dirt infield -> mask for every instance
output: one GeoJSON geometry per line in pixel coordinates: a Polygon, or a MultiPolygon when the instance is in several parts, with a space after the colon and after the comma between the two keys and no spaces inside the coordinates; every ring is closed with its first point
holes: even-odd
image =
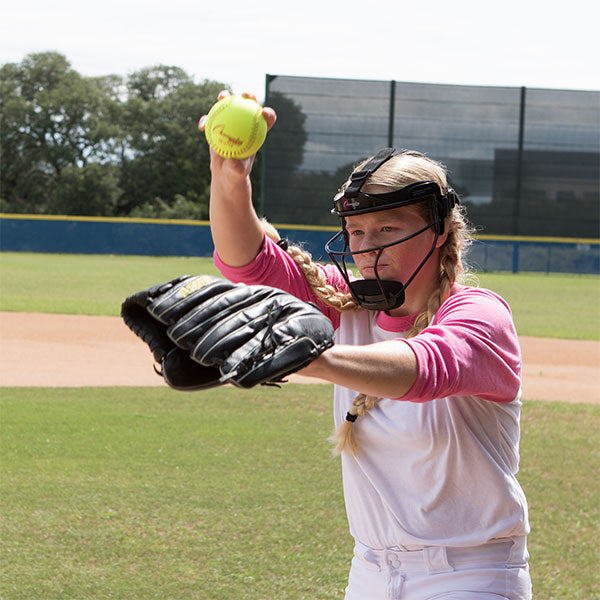
{"type": "MultiPolygon", "coordinates": [[[[132,334],[118,317],[55,315],[0,312],[0,386],[46,386],[50,387],[109,386],[152,386],[165,385],[161,378],[153,372],[151,356],[147,347],[132,334]]],[[[589,403],[600,403],[600,341],[577,341],[520,337],[523,354],[523,394],[524,398],[589,403]]],[[[289,380],[299,382],[316,382],[316,380],[293,375],[289,380]]]]}

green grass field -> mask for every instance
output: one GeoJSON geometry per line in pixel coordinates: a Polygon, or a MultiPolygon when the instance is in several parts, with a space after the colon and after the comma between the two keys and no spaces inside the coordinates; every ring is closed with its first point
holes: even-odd
{"type": "Polygon", "coordinates": [[[283,390],[259,389],[243,395],[228,387],[204,394],[183,394],[160,388],[5,389],[2,395],[2,522],[3,556],[0,578],[1,599],[126,599],[339,598],[352,547],[346,524],[338,463],[330,456],[326,440],[330,426],[330,386],[290,385],[283,390]]]}
{"type": "MultiPolygon", "coordinates": [[[[129,294],[159,282],[168,280],[182,274],[218,274],[210,258],[141,257],[102,255],[76,255],[13,253],[0,253],[0,311],[45,312],[69,314],[118,315],[121,301],[129,294]]],[[[507,273],[478,274],[479,284],[500,293],[511,305],[519,334],[531,336],[600,340],[600,278],[596,276],[553,275],[522,273],[515,275],[507,273]]]]}
{"type": "MultiPolygon", "coordinates": [[[[327,440],[331,426],[331,385],[285,385],[282,389],[262,388],[243,392],[228,387],[190,395],[163,388],[0,388],[0,600],[249,600],[342,598],[352,550],[343,503],[339,460],[332,458],[327,440]]],[[[528,497],[532,527],[529,543],[535,598],[546,600],[587,600],[600,598],[597,532],[600,521],[599,466],[600,406],[526,401],[523,407],[520,480],[528,497]]],[[[19,254],[5,253],[0,254],[0,310],[115,315],[126,294],[185,273],[217,273],[208,259],[19,254]]],[[[498,291],[511,303],[520,335],[600,339],[599,279],[594,277],[487,274],[479,276],[481,285],[498,291]]]]}
{"type": "MultiPolygon", "coordinates": [[[[331,385],[302,386],[297,384],[278,389],[249,390],[242,395],[234,388],[222,388],[203,394],[182,394],[165,388],[4,389],[0,403],[2,418],[1,452],[2,458],[2,568],[0,572],[0,596],[3,600],[198,599],[309,599],[342,598],[352,547],[345,517],[338,460],[331,457],[327,439],[331,425],[331,385]]],[[[529,499],[533,529],[529,542],[536,599],[594,599],[599,588],[597,530],[600,496],[594,483],[598,468],[598,432],[600,428],[600,406],[529,402],[524,407],[520,480],[529,499]]]]}

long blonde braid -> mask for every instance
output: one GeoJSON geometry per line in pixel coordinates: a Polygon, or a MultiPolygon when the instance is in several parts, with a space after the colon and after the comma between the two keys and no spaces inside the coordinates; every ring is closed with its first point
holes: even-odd
{"type": "MultiPolygon", "coordinates": [[[[303,273],[313,292],[326,304],[342,312],[352,310],[365,310],[360,307],[349,293],[340,292],[328,283],[323,273],[313,261],[310,253],[297,246],[289,245],[286,240],[281,239],[276,229],[264,219],[262,219],[263,228],[266,234],[277,243],[292,257],[303,273]]],[[[354,399],[345,421],[332,435],[329,439],[335,446],[333,451],[336,456],[343,450],[349,451],[353,454],[359,454],[353,424],[357,417],[362,416],[373,407],[380,398],[359,393],[354,399]]]]}
{"type": "Polygon", "coordinates": [[[462,283],[467,273],[464,256],[472,240],[471,231],[466,220],[464,206],[456,206],[447,219],[448,223],[448,236],[446,241],[440,249],[440,275],[438,288],[430,295],[425,308],[416,318],[414,324],[407,334],[407,338],[414,337],[424,329],[431,321],[433,317],[443,303],[450,296],[453,283],[462,283]]]}
{"type": "Polygon", "coordinates": [[[332,285],[328,283],[324,274],[318,266],[312,259],[310,253],[298,246],[289,244],[286,240],[282,240],[276,229],[267,220],[263,218],[261,222],[264,232],[268,236],[281,246],[293,259],[300,268],[313,292],[324,303],[340,312],[359,309],[358,305],[353,298],[350,293],[338,291],[332,285]]]}
{"type": "Polygon", "coordinates": [[[351,294],[338,291],[332,285],[328,283],[324,274],[320,268],[313,261],[310,253],[297,246],[292,245],[288,245],[286,251],[291,256],[302,271],[313,292],[317,296],[327,305],[341,312],[351,310],[356,310],[360,307],[353,298],[351,294]]]}

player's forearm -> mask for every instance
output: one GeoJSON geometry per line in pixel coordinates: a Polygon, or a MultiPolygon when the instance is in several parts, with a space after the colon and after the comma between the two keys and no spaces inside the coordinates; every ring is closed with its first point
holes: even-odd
{"type": "MultiPolygon", "coordinates": [[[[264,233],[261,223],[252,206],[251,195],[250,172],[256,155],[241,159],[225,158],[216,153],[212,145],[209,149],[210,155],[211,185],[210,212],[211,231],[216,249],[222,261],[229,266],[237,267],[249,264],[257,255],[262,245],[264,233]]],[[[274,126],[277,116],[272,108],[262,107],[262,115],[266,121],[267,132],[274,126]]],[[[202,115],[198,125],[200,130],[204,131],[208,121],[208,115],[202,115]]],[[[219,93],[218,100],[225,100],[231,93],[224,90],[219,93]]],[[[244,98],[256,100],[252,94],[243,94],[244,98]]]]}
{"type": "Polygon", "coordinates": [[[251,185],[248,175],[228,175],[220,170],[217,174],[213,169],[213,175],[211,183],[210,216],[211,232],[214,244],[221,260],[228,265],[234,267],[243,266],[251,262],[259,252],[263,238],[263,229],[252,205],[251,196],[251,185]]]}
{"type": "Polygon", "coordinates": [[[415,382],[418,374],[418,367],[416,357],[408,345],[398,341],[387,341],[364,346],[334,345],[300,373],[303,375],[320,378],[369,395],[391,398],[399,398],[406,394],[415,382]]]}

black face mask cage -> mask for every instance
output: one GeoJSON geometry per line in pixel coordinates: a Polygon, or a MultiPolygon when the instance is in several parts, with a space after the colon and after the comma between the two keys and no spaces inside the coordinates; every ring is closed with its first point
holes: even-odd
{"type": "Polygon", "coordinates": [[[439,236],[443,235],[445,228],[445,219],[459,200],[454,190],[448,189],[447,194],[442,194],[438,184],[432,181],[416,182],[396,191],[380,194],[369,194],[360,191],[367,177],[386,161],[398,153],[393,149],[388,148],[381,151],[365,164],[361,170],[352,173],[348,187],[334,198],[334,207],[331,212],[342,218],[342,230],[327,242],[325,249],[343,276],[355,301],[363,308],[371,310],[391,310],[401,306],[405,299],[405,290],[435,250],[439,236]],[[431,218],[429,224],[417,232],[394,242],[364,250],[351,252],[349,248],[349,239],[345,224],[345,217],[412,205],[421,202],[428,202],[431,218]],[[424,258],[405,284],[401,282],[381,279],[376,266],[384,250],[421,234],[431,228],[435,234],[432,245],[424,258]],[[377,251],[374,267],[375,279],[350,280],[345,257],[377,251]],[[332,246],[343,241],[343,250],[334,250],[332,246]]]}
{"type": "Polygon", "coordinates": [[[399,281],[383,280],[379,277],[377,266],[380,258],[385,249],[404,242],[417,236],[432,228],[432,223],[412,234],[394,242],[359,251],[350,252],[348,234],[345,227],[326,243],[325,249],[342,275],[355,301],[362,307],[369,310],[390,310],[400,307],[405,301],[405,290],[435,250],[439,235],[436,231],[431,247],[426,255],[405,284],[399,281]],[[346,258],[359,254],[368,253],[378,251],[374,264],[374,271],[375,279],[358,279],[351,282],[346,258]],[[343,250],[336,250],[331,247],[343,240],[343,250]]]}

